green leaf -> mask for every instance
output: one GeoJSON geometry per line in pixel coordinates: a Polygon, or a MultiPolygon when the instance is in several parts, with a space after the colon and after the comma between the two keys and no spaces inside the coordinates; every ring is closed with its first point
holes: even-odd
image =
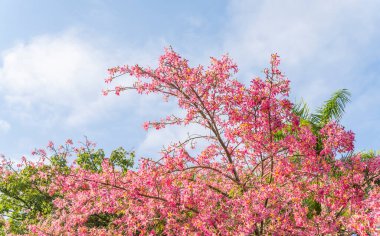
{"type": "Polygon", "coordinates": [[[351,96],[350,92],[346,89],[342,89],[337,91],[331,96],[331,98],[326,101],[325,102],[323,106],[317,109],[316,113],[311,115],[311,122],[318,125],[323,127],[326,124],[330,121],[334,119],[338,121],[342,118],[346,104],[351,101],[350,100],[350,96],[351,96]]]}
{"type": "Polygon", "coordinates": [[[112,163],[115,167],[119,167],[124,172],[133,167],[134,163],[134,159],[135,155],[134,152],[129,153],[124,149],[121,147],[119,147],[112,152],[110,158],[110,163],[112,163]],[[128,155],[129,157],[126,156],[128,155]]]}
{"type": "Polygon", "coordinates": [[[302,100],[299,102],[294,104],[292,109],[294,114],[295,113],[298,116],[303,120],[310,120],[310,111],[308,105],[302,100]]]}

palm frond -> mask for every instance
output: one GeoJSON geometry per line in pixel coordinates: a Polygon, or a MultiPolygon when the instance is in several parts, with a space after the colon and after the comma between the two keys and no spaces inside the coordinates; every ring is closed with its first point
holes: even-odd
{"type": "Polygon", "coordinates": [[[295,102],[292,109],[294,114],[295,114],[301,118],[308,121],[310,120],[310,111],[308,105],[302,100],[299,102],[295,102]]]}
{"type": "Polygon", "coordinates": [[[331,98],[326,101],[325,102],[323,106],[317,109],[316,113],[311,115],[311,121],[316,124],[320,124],[323,125],[334,119],[338,121],[342,118],[346,104],[351,101],[350,100],[350,96],[351,96],[350,92],[346,89],[342,89],[337,91],[331,96],[331,98]]]}

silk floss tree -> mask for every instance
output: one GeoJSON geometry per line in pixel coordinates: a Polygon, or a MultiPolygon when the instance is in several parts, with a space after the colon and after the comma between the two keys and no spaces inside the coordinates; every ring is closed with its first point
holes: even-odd
{"type": "Polygon", "coordinates": [[[69,174],[61,174],[49,187],[49,193],[59,197],[54,200],[54,210],[51,216],[42,218],[39,223],[30,226],[31,233],[46,235],[74,234],[83,235],[293,235],[359,234],[364,235],[375,233],[375,221],[379,218],[380,210],[379,200],[380,195],[379,180],[380,158],[375,155],[366,158],[360,153],[354,154],[354,134],[339,124],[339,115],[347,99],[347,92],[343,90],[314,115],[308,115],[301,105],[295,105],[289,100],[290,82],[279,69],[280,60],[276,53],[271,56],[270,67],[264,70],[264,78],[254,78],[248,87],[232,77],[238,69],[236,64],[227,56],[217,59],[211,57],[211,65],[191,67],[186,60],[168,48],[160,58],[158,67],[120,66],[109,69],[110,76],[105,82],[113,83],[124,75],[136,78],[132,87],[118,86],[104,91],[105,96],[112,91],[118,95],[129,90],[135,90],[140,94],[158,93],[167,98],[174,98],[185,113],[182,117],[174,114],[158,121],[145,122],[144,128],[162,129],[169,125],[185,126],[192,124],[199,125],[208,131],[206,135],[192,135],[189,139],[173,144],[163,151],[160,160],[140,158],[138,168],[121,171],[112,166],[107,158],[103,159],[101,171],[95,172],[84,169],[74,163],[69,174]],[[95,216],[112,215],[106,223],[97,227],[88,224],[88,220],[95,216]],[[206,145],[197,153],[190,152],[187,144],[196,139],[206,145]],[[347,159],[339,157],[351,153],[347,159]]]}

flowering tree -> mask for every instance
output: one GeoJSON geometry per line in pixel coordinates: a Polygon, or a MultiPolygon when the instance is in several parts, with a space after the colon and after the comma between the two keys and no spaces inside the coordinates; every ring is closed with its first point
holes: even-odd
{"type": "Polygon", "coordinates": [[[211,58],[211,65],[206,68],[202,66],[193,67],[170,48],[160,58],[158,68],[145,68],[138,65],[109,68],[110,76],[105,82],[110,83],[122,75],[129,75],[138,79],[131,87],[117,86],[110,90],[105,90],[104,95],[114,92],[118,95],[127,90],[137,90],[138,94],[160,93],[166,98],[174,98],[186,113],[183,118],[173,114],[161,120],[146,122],[143,127],[161,129],[168,125],[183,125],[196,124],[208,131],[206,135],[192,134],[187,140],[175,143],[162,151],[162,159],[154,160],[141,158],[137,169],[123,171],[111,164],[110,159],[103,158],[100,171],[91,171],[74,163],[68,172],[55,176],[48,189],[49,194],[60,196],[54,199],[54,211],[47,217],[42,217],[39,223],[30,225],[31,232],[40,235],[76,234],[81,235],[280,235],[321,235],[339,233],[357,233],[363,235],[375,233],[375,222],[380,216],[380,190],[379,183],[380,157],[353,153],[354,133],[347,131],[334,119],[322,123],[322,127],[314,130],[310,123],[302,120],[289,99],[289,81],[278,68],[280,61],[276,54],[272,55],[269,68],[264,70],[264,78],[254,78],[248,87],[231,77],[237,72],[237,67],[226,55],[220,59],[211,58]],[[195,155],[189,152],[194,140],[207,145],[195,155]]]}
{"type": "MultiPolygon", "coordinates": [[[[0,226],[0,235],[21,234],[25,234],[29,232],[28,225],[36,224],[42,218],[50,217],[49,216],[55,208],[53,203],[56,198],[61,198],[63,195],[58,192],[53,193],[49,191],[49,186],[56,180],[58,176],[72,174],[67,161],[68,157],[74,156],[78,167],[85,170],[98,173],[102,171],[102,163],[105,157],[104,151],[101,149],[95,150],[95,144],[87,140],[82,144],[80,148],[74,148],[72,140],[68,139],[65,145],[56,146],[50,141],[47,147],[51,154],[50,156],[44,149],[37,149],[31,154],[42,157],[36,162],[27,161],[25,157],[17,164],[2,157],[0,164],[0,216],[2,220],[0,226]]],[[[120,171],[124,172],[129,168],[133,166],[133,153],[128,153],[120,147],[113,151],[108,161],[112,166],[120,171]]],[[[95,215],[86,220],[88,225],[97,226],[104,224],[95,215]]],[[[113,215],[103,215],[105,219],[111,220],[113,215]]]]}

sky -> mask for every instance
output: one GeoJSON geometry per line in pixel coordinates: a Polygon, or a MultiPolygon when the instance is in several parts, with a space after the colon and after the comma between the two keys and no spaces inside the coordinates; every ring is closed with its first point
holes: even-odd
{"type": "Polygon", "coordinates": [[[208,64],[210,56],[217,57],[228,53],[239,66],[238,80],[247,83],[256,76],[262,76],[262,71],[268,64],[271,53],[278,53],[282,59],[281,69],[291,81],[291,101],[305,100],[313,110],[323,103],[336,90],[346,88],[352,93],[351,102],[347,107],[342,124],[356,133],[356,150],[380,149],[380,43],[380,1],[361,0],[301,1],[294,0],[260,1],[195,0],[191,1],[118,0],[59,0],[55,1],[45,0],[26,1],[14,0],[0,0],[0,153],[11,159],[16,159],[24,155],[29,156],[34,148],[45,147],[50,140],[60,145],[70,138],[76,142],[83,141],[85,136],[96,143],[108,153],[119,146],[136,151],[137,156],[152,157],[157,156],[162,146],[186,137],[188,132],[197,130],[193,127],[182,128],[174,127],[158,131],[154,130],[145,131],[142,127],[144,121],[157,119],[168,114],[180,112],[174,103],[164,103],[160,96],[142,96],[132,92],[116,96],[102,96],[102,89],[106,89],[107,68],[125,64],[137,64],[155,66],[165,47],[171,46],[193,65],[208,64]]]}

